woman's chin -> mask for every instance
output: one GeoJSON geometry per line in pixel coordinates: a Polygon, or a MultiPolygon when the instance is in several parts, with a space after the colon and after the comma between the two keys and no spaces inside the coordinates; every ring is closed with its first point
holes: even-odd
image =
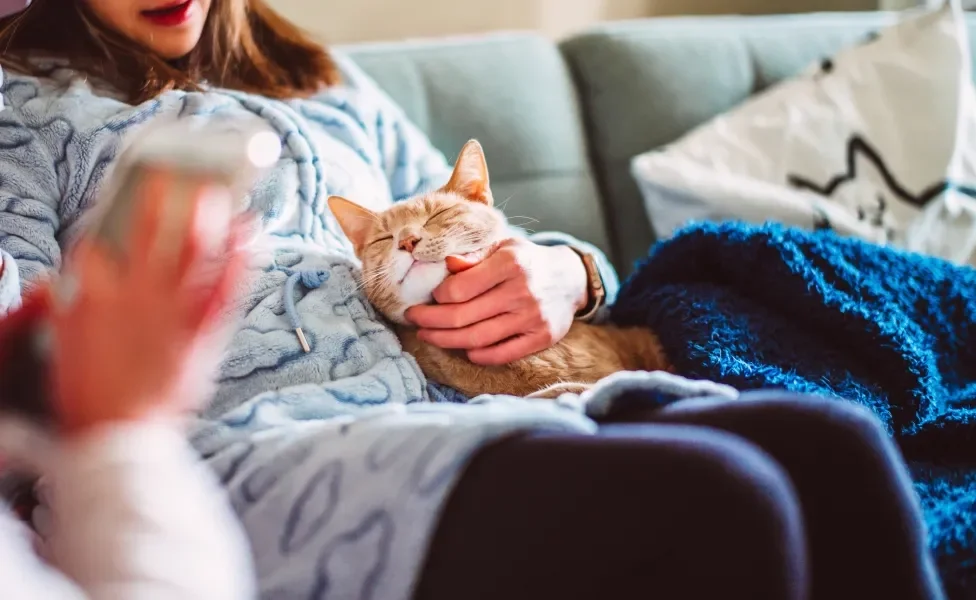
{"type": "Polygon", "coordinates": [[[140,36],[143,44],[160,57],[167,61],[175,61],[186,57],[196,48],[200,41],[204,24],[201,18],[198,23],[196,19],[178,27],[164,28],[152,26],[148,27],[144,35],[140,36]]]}

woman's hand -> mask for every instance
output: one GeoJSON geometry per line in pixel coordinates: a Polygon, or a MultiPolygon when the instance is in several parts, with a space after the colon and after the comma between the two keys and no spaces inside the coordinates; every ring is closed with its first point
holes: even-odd
{"type": "Polygon", "coordinates": [[[418,338],[441,348],[466,350],[471,362],[486,365],[503,365],[548,348],[565,336],[573,322],[575,314],[587,304],[587,278],[585,268],[578,254],[566,246],[541,246],[524,239],[510,239],[491,251],[485,259],[448,259],[448,268],[453,273],[434,291],[435,305],[413,307],[407,311],[406,318],[419,327],[418,338]]]}
{"type": "Polygon", "coordinates": [[[123,261],[115,259],[95,240],[83,240],[70,255],[71,266],[78,279],[77,297],[67,306],[53,311],[53,398],[59,421],[67,434],[80,433],[106,423],[158,417],[173,418],[201,402],[224,348],[211,334],[219,330],[217,315],[225,308],[231,290],[242,271],[242,254],[236,249],[241,226],[224,223],[215,237],[213,220],[205,219],[212,202],[226,200],[226,189],[200,187],[195,193],[192,223],[174,262],[159,260],[154,253],[161,238],[160,219],[170,179],[162,173],[150,176],[140,192],[146,195],[133,225],[128,254],[123,261]]]}

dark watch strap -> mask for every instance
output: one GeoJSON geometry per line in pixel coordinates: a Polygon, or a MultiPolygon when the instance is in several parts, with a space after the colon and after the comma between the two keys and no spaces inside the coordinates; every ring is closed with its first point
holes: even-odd
{"type": "Polygon", "coordinates": [[[592,255],[574,247],[570,246],[580,257],[584,265],[587,276],[588,302],[586,306],[576,314],[575,319],[581,321],[590,321],[604,304],[606,299],[606,290],[596,260],[592,255]]]}

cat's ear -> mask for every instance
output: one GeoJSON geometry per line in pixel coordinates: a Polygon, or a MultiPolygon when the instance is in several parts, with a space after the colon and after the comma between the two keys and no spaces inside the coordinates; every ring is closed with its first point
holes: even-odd
{"type": "Polygon", "coordinates": [[[488,170],[484,152],[479,142],[470,139],[461,150],[449,181],[442,190],[455,193],[469,200],[492,206],[493,199],[489,184],[488,170]]]}
{"type": "Polygon", "coordinates": [[[353,202],[338,196],[331,196],[328,200],[329,207],[346,236],[357,250],[364,246],[371,226],[377,221],[377,214],[353,202]]]}

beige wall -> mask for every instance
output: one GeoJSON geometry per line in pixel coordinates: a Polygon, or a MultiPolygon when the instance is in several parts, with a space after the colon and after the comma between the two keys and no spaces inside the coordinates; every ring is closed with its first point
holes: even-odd
{"type": "Polygon", "coordinates": [[[879,0],[685,0],[651,0],[652,11],[658,14],[719,14],[724,13],[757,14],[828,11],[863,10],[875,10],[879,8],[879,0]]]}
{"type": "Polygon", "coordinates": [[[716,0],[651,0],[654,12],[661,14],[714,14],[727,13],[758,14],[798,12],[861,10],[874,10],[880,7],[878,0],[716,0]]]}
{"type": "Polygon", "coordinates": [[[328,42],[334,43],[436,36],[472,33],[503,29],[534,29],[558,37],[600,21],[632,18],[656,15],[733,13],[747,14],[831,10],[871,10],[877,8],[879,0],[344,0],[269,0],[283,13],[328,42]]]}

